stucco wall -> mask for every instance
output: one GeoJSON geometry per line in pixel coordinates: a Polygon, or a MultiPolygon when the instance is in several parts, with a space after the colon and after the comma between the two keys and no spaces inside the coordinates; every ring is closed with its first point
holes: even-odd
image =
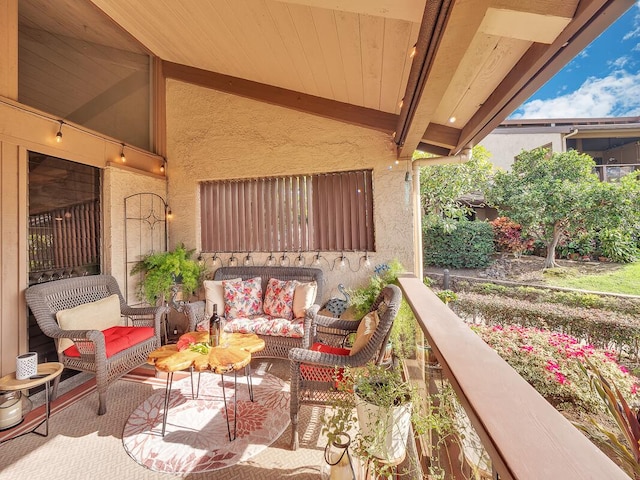
{"type": "Polygon", "coordinates": [[[563,152],[562,134],[558,133],[511,133],[495,132],[487,136],[480,144],[484,146],[492,155],[490,161],[499,169],[509,170],[514,161],[515,157],[524,150],[530,150],[552,144],[552,151],[557,152],[563,152]]]}
{"type": "MultiPolygon", "coordinates": [[[[103,196],[104,232],[104,258],[103,263],[105,272],[115,276],[124,294],[128,291],[128,299],[130,303],[135,303],[135,282],[127,275],[126,261],[138,260],[140,251],[147,243],[136,237],[142,235],[136,225],[125,227],[125,198],[138,193],[154,193],[166,200],[166,183],[164,179],[112,166],[105,169],[104,174],[103,196]],[[129,247],[129,252],[125,251],[127,243],[129,247]]],[[[146,227],[143,236],[150,235],[146,227]]],[[[158,230],[162,228],[161,224],[157,226],[158,230]]],[[[157,212],[159,216],[165,212],[157,212]]],[[[143,255],[149,251],[142,251],[143,255]]]]}
{"type": "MultiPolygon", "coordinates": [[[[405,165],[395,165],[395,147],[389,135],[376,131],[175,81],[168,81],[167,86],[167,129],[169,201],[173,216],[170,226],[170,244],[184,243],[186,247],[200,249],[198,181],[325,172],[373,168],[375,237],[376,251],[370,254],[372,266],[397,259],[409,270],[413,264],[412,215],[410,193],[405,182],[405,165]]],[[[372,271],[361,268],[364,252],[345,253],[351,264],[344,269],[331,269],[340,252],[321,252],[326,277],[325,298],[337,295],[336,285],[341,282],[348,286],[358,286],[367,280],[372,271]]],[[[264,264],[268,254],[252,254],[255,265],[264,264]]],[[[303,252],[305,264],[309,265],[315,252],[303,252]]],[[[225,266],[231,254],[221,254],[225,266]]],[[[288,254],[291,264],[295,262],[295,254],[288,254]]]]}

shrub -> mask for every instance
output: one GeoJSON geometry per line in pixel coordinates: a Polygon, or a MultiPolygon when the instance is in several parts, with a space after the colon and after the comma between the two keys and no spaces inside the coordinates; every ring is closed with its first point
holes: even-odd
{"type": "Polygon", "coordinates": [[[486,222],[459,221],[452,232],[447,232],[447,230],[441,223],[426,225],[423,232],[424,254],[424,260],[426,264],[442,267],[457,268],[482,268],[488,266],[491,262],[494,250],[493,241],[493,231],[490,224],[486,222]]]}
{"type": "Polygon", "coordinates": [[[521,225],[513,221],[507,217],[499,217],[490,222],[494,235],[494,244],[497,251],[519,254],[532,251],[533,249],[533,239],[526,239],[522,237],[522,229],[521,225]]]}
{"type": "Polygon", "coordinates": [[[605,303],[599,295],[577,292],[570,292],[558,291],[556,292],[552,292],[547,296],[546,300],[553,303],[557,303],[571,306],[587,308],[602,308],[605,303]]]}
{"type": "Polygon", "coordinates": [[[636,403],[640,400],[637,379],[629,374],[628,370],[616,362],[614,353],[581,343],[573,336],[541,329],[516,326],[492,325],[494,326],[475,326],[471,328],[544,397],[553,405],[561,407],[571,405],[591,413],[602,412],[604,408],[599,397],[593,390],[580,365],[586,362],[596,366],[606,377],[614,382],[627,398],[636,403]]]}
{"type": "Polygon", "coordinates": [[[513,298],[536,302],[550,302],[574,307],[595,308],[607,310],[630,316],[640,316],[640,301],[629,298],[624,298],[609,296],[599,296],[594,294],[579,292],[565,292],[526,286],[510,287],[489,283],[458,282],[456,285],[459,291],[465,291],[482,294],[497,294],[513,298]]]}
{"type": "Polygon", "coordinates": [[[630,233],[624,232],[619,229],[603,229],[598,236],[600,244],[600,253],[614,262],[625,263],[630,263],[636,260],[639,254],[637,245],[630,233]]]}
{"type": "Polygon", "coordinates": [[[463,318],[474,318],[479,316],[487,322],[506,325],[513,324],[529,327],[548,329],[568,334],[603,348],[616,348],[621,352],[625,352],[637,358],[640,339],[640,324],[635,318],[615,312],[528,301],[513,297],[506,297],[458,292],[458,298],[452,305],[454,311],[463,318]]]}

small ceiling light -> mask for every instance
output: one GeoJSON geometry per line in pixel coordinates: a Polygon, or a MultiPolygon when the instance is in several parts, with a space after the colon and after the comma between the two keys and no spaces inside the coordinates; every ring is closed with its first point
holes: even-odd
{"type": "Polygon", "coordinates": [[[120,156],[122,163],[126,163],[126,157],[124,151],[125,145],[123,142],[121,145],[121,152],[120,156]]]}
{"type": "Polygon", "coordinates": [[[456,122],[456,118],[455,116],[451,116],[449,119],[450,124],[451,123],[455,123],[456,122]]]}
{"type": "Polygon", "coordinates": [[[409,57],[412,58],[416,55],[417,49],[417,43],[416,45],[415,43],[410,52],[409,57]]]}
{"type": "Polygon", "coordinates": [[[64,123],[63,121],[60,121],[60,124],[58,132],[56,134],[56,142],[61,144],[63,135],[61,130],[64,123]]]}
{"type": "Polygon", "coordinates": [[[394,164],[395,162],[395,165],[399,165],[399,160],[395,160],[394,164]]]}

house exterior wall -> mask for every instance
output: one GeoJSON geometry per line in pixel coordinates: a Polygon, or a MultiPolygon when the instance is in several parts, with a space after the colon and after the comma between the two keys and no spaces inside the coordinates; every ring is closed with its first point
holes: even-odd
{"type": "MultiPolygon", "coordinates": [[[[0,313],[0,376],[15,371],[15,356],[28,351],[27,309],[24,299],[24,291],[28,286],[27,230],[28,208],[28,151],[33,151],[93,166],[104,169],[102,194],[103,218],[102,272],[115,275],[122,289],[125,281],[123,260],[124,236],[124,220],[123,196],[130,192],[151,190],[164,197],[166,192],[166,183],[164,178],[158,175],[140,173],[139,170],[124,167],[108,168],[109,163],[119,160],[121,144],[93,133],[81,131],[70,127],[65,129],[62,143],[56,143],[55,138],[59,123],[40,114],[26,111],[18,104],[12,106],[0,102],[0,239],[0,299],[2,306],[0,313]]],[[[158,157],[138,151],[131,151],[126,154],[133,164],[158,164],[158,157]]]]}
{"type": "MultiPolygon", "coordinates": [[[[370,253],[372,266],[397,259],[409,270],[414,263],[413,230],[410,184],[405,182],[405,165],[395,165],[396,149],[389,135],[368,129],[176,81],[170,79],[167,83],[167,135],[169,202],[173,215],[170,225],[170,247],[182,242],[189,248],[201,251],[199,189],[198,182],[207,180],[249,178],[366,169],[373,168],[375,242],[377,251],[370,253]]],[[[327,282],[324,288],[325,300],[332,296],[338,296],[337,285],[341,283],[348,287],[356,287],[366,282],[372,272],[362,267],[364,252],[344,252],[349,261],[345,270],[338,270],[336,261],[341,252],[320,252],[327,282]]],[[[264,265],[268,254],[252,254],[255,265],[264,265]]],[[[307,266],[311,264],[315,252],[302,252],[307,266]]],[[[292,266],[297,256],[295,252],[287,254],[292,266]]],[[[230,254],[221,254],[223,262],[227,264],[230,254]]],[[[241,262],[246,252],[236,253],[241,262]]]]}
{"type": "Polygon", "coordinates": [[[543,133],[506,133],[494,131],[485,138],[480,144],[486,148],[492,155],[490,159],[497,169],[509,170],[514,161],[516,156],[524,150],[530,150],[551,144],[552,151],[557,152],[563,152],[563,134],[555,132],[543,133]]]}

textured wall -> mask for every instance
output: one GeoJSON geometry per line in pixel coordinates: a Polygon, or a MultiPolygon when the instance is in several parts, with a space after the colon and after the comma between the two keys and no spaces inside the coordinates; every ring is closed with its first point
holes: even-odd
{"type": "MultiPolygon", "coordinates": [[[[395,148],[389,136],[380,132],[175,81],[167,83],[167,124],[169,203],[174,214],[170,228],[170,246],[183,242],[187,247],[200,249],[198,181],[228,178],[248,178],[373,168],[376,251],[371,254],[372,266],[397,258],[409,270],[413,264],[412,211],[408,185],[405,181],[405,165],[395,165],[395,148]]],[[[348,286],[357,286],[366,281],[371,272],[363,269],[358,270],[363,252],[346,254],[352,269],[330,271],[339,253],[321,253],[329,262],[322,262],[328,280],[325,286],[325,297],[337,295],[336,286],[340,281],[348,286]]],[[[264,264],[267,254],[255,254],[253,259],[255,264],[264,264]]],[[[304,253],[306,265],[311,264],[313,253],[304,253]]],[[[222,255],[225,265],[230,255],[222,255]]],[[[293,265],[295,255],[288,255],[293,265]]]]}
{"type": "Polygon", "coordinates": [[[552,144],[552,150],[555,152],[563,152],[562,134],[558,133],[508,133],[494,132],[486,137],[480,144],[484,146],[492,154],[490,161],[498,168],[509,170],[514,161],[515,157],[523,150],[530,150],[552,144]]]}
{"type": "Polygon", "coordinates": [[[128,258],[126,252],[126,233],[131,239],[137,234],[136,230],[125,232],[125,198],[138,193],[154,193],[166,200],[166,184],[164,179],[115,167],[107,167],[104,171],[103,202],[103,213],[105,218],[103,235],[104,243],[104,271],[116,277],[124,295],[128,289],[130,303],[135,303],[135,298],[132,294],[135,286],[131,279],[127,276],[125,261],[137,260],[133,256],[139,252],[134,242],[129,241],[130,249],[128,258]]]}

